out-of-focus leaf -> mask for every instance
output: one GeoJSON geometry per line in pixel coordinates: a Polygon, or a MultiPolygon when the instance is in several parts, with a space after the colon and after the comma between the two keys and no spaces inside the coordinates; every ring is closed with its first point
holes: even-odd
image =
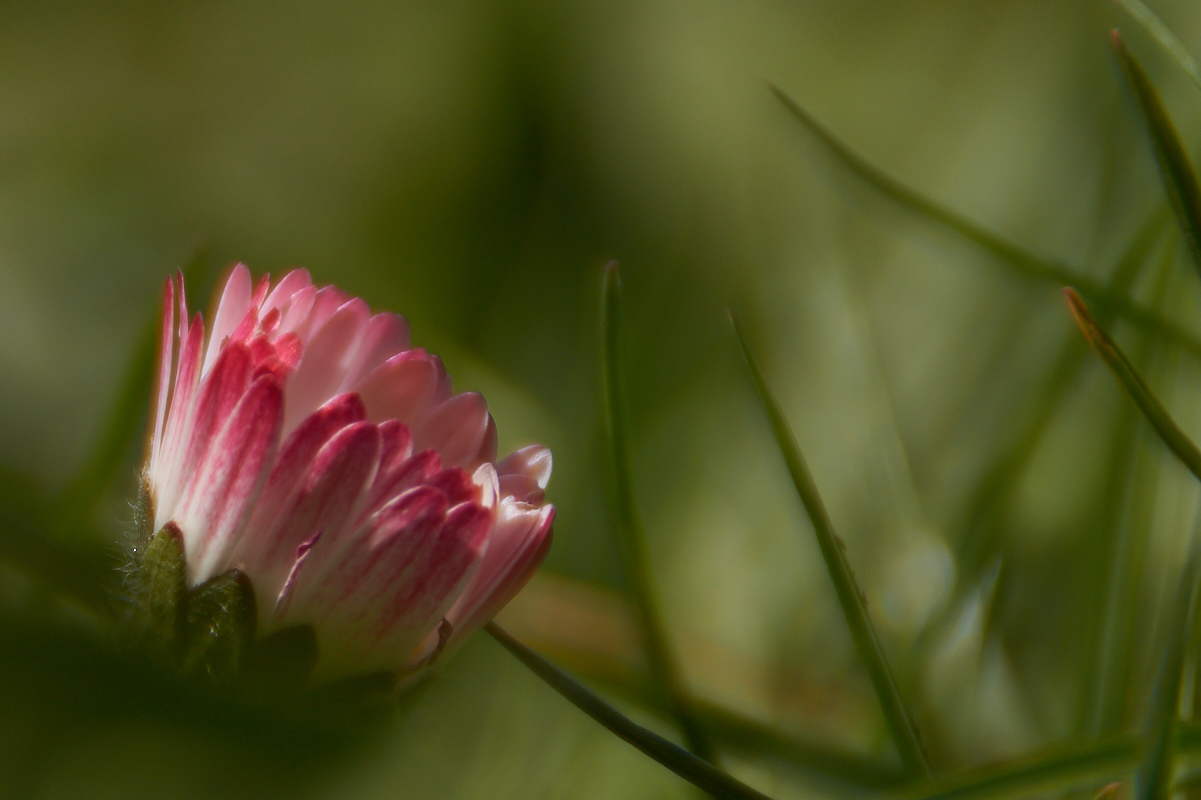
{"type": "Polygon", "coordinates": [[[1144,382],[1136,373],[1128,360],[1108,334],[1095,322],[1083,301],[1075,290],[1069,287],[1063,290],[1074,317],[1088,341],[1109,367],[1167,446],[1196,477],[1201,480],[1201,452],[1177,425],[1144,382]]]}
{"type": "MultiPolygon", "coordinates": [[[[60,512],[82,520],[91,512],[102,495],[113,483],[135,443],[141,435],[153,380],[162,309],[155,309],[139,337],[134,351],[127,365],[115,400],[106,418],[101,434],[85,463],[64,489],[60,498],[60,512]]],[[[208,282],[209,260],[204,248],[198,248],[182,269],[185,279],[193,287],[208,282]]]]}
{"type": "Polygon", "coordinates": [[[634,723],[580,683],[505,631],[493,621],[485,628],[500,644],[540,678],[572,703],[606,728],[676,774],[717,798],[736,800],[768,800],[767,796],[750,787],[718,769],[711,764],[656,734],[634,723]]]}
{"type": "Polygon", "coordinates": [[[303,691],[317,662],[319,654],[315,632],[311,625],[293,625],[266,636],[255,642],[244,671],[244,678],[249,686],[271,696],[285,696],[303,691]]]}
{"type": "Polygon", "coordinates": [[[931,779],[932,775],[914,722],[902,699],[886,654],[867,609],[866,596],[858,585],[845,554],[843,544],[836,534],[791,428],[768,387],[751,350],[732,313],[731,322],[758,396],[768,417],[772,431],[801,500],[811,521],[821,551],[856,646],[865,664],[902,760],[911,775],[931,779]]]}
{"type": "Polygon", "coordinates": [[[630,462],[630,429],[625,391],[621,339],[621,286],[617,262],[611,262],[605,269],[603,287],[603,354],[606,415],[615,485],[619,536],[625,569],[645,635],[646,649],[653,674],[665,694],[690,749],[701,758],[713,762],[715,753],[707,735],[692,710],[689,695],[683,686],[678,666],[662,619],[661,608],[645,531],[638,513],[630,462]]]}
{"type": "Polygon", "coordinates": [[[238,570],[232,570],[212,578],[189,592],[186,599],[185,644],[183,671],[188,674],[201,674],[209,676],[220,682],[227,682],[236,677],[248,656],[254,642],[257,613],[252,586],[245,574],[238,570]]]}
{"type": "Polygon", "coordinates": [[[783,104],[846,166],[872,186],[899,204],[956,232],[999,258],[1022,277],[1060,285],[1073,284],[1099,306],[1108,308],[1132,324],[1150,330],[1179,345],[1195,355],[1201,356],[1201,339],[1156,311],[1134,301],[1124,293],[1061,263],[1040,258],[916,192],[872,165],[835,136],[779,88],[771,84],[772,90],[783,104]]]}
{"type": "Polygon", "coordinates": [[[1192,55],[1184,45],[1154,12],[1140,0],[1116,0],[1135,20],[1157,40],[1199,89],[1201,86],[1201,71],[1192,55]]]}
{"type": "Polygon", "coordinates": [[[1119,32],[1115,30],[1112,37],[1113,45],[1119,61],[1130,83],[1149,131],[1168,197],[1195,265],[1201,271],[1201,192],[1193,166],[1185,150],[1178,133],[1149,77],[1130,51],[1119,32]]]}
{"type": "Polygon", "coordinates": [[[72,537],[69,544],[52,535],[47,522],[53,515],[52,507],[39,486],[31,478],[0,466],[0,561],[9,564],[43,584],[59,595],[77,602],[102,619],[109,619],[112,613],[110,583],[116,574],[115,569],[119,565],[111,553],[95,543],[97,538],[78,535],[72,537]]]}

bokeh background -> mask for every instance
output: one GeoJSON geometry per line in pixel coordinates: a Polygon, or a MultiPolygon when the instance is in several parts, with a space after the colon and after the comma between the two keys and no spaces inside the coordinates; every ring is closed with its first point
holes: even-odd
{"type": "MultiPolygon", "coordinates": [[[[67,485],[99,438],[169,271],[197,259],[277,274],[294,265],[410,319],[415,342],[442,354],[459,388],[483,390],[498,422],[502,451],[536,440],[555,451],[556,542],[537,580],[503,617],[511,629],[585,676],[636,719],[671,735],[671,725],[632,699],[645,671],[629,615],[614,529],[600,392],[600,282],[606,260],[621,260],[637,489],[669,626],[690,687],[706,700],[809,742],[896,763],[815,543],[739,359],[725,309],[739,315],[790,420],[863,585],[936,765],[945,770],[1016,756],[1088,731],[1108,559],[1121,537],[1146,543],[1136,564],[1129,677],[1118,726],[1136,719],[1145,697],[1157,611],[1177,569],[1198,492],[1156,443],[1095,358],[1077,351],[1078,370],[1056,373],[1062,352],[1078,340],[1056,284],[1023,277],[995,256],[888,200],[849,173],[769,92],[770,80],[885,171],[1039,255],[1103,278],[1163,197],[1146,136],[1108,44],[1108,29],[1122,24],[1188,141],[1197,141],[1201,96],[1155,43],[1107,0],[931,2],[530,2],[112,3],[4,4],[0,9],[0,463],[53,492],[67,485]]],[[[586,719],[482,635],[362,744],[315,766],[263,753],[185,716],[47,710],[36,673],[0,684],[1,783],[35,797],[654,798],[692,796],[687,786],[586,719]]],[[[1186,430],[1201,433],[1198,357],[1117,324],[1114,328],[1186,430]]],[[[1131,291],[1196,330],[1197,277],[1165,226],[1131,291]]],[[[725,766],[774,797],[805,797],[846,791],[780,759],[726,752],[725,766]]],[[[95,521],[105,547],[126,537],[136,457],[133,453],[95,521]]],[[[5,572],[7,617],[44,612],[46,626],[67,624],[17,572],[5,572]]],[[[1201,42],[1201,11],[1193,3],[1156,2],[1155,9],[1190,48],[1201,42]]]]}

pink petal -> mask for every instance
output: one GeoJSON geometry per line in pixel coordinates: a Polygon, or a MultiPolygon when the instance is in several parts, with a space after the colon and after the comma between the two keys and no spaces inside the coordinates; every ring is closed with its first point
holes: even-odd
{"type": "Polygon", "coordinates": [[[496,464],[502,494],[530,504],[540,504],[544,496],[544,490],[549,480],[553,465],[551,450],[540,445],[530,445],[511,454],[496,464]]]}
{"type": "Polygon", "coordinates": [[[183,470],[183,460],[188,441],[187,437],[192,413],[192,404],[199,376],[204,336],[204,328],[202,316],[197,312],[188,331],[187,338],[182,344],[177,366],[172,396],[164,433],[164,443],[159,466],[155,469],[152,479],[155,491],[155,529],[161,528],[169,519],[182,490],[186,476],[183,470]]]}
{"type": "Polygon", "coordinates": [[[176,274],[179,297],[179,337],[181,341],[186,337],[189,321],[184,276],[181,270],[176,269],[176,274]]]}
{"type": "Polygon", "coordinates": [[[400,577],[411,564],[433,548],[437,531],[443,522],[448,505],[446,497],[435,488],[420,486],[409,491],[397,499],[379,519],[374,529],[364,529],[351,541],[344,542],[342,547],[325,547],[319,558],[299,581],[292,607],[313,620],[322,620],[334,615],[348,625],[366,614],[371,606],[380,602],[389,585],[400,577]],[[365,580],[369,572],[375,574],[373,580],[365,580]]]}
{"type": "MultiPolygon", "coordinates": [[[[258,535],[267,533],[276,526],[278,515],[284,507],[292,502],[310,471],[314,460],[321,448],[340,431],[365,419],[365,410],[355,394],[345,394],[331,400],[303,421],[284,443],[248,527],[258,535]]],[[[245,550],[249,545],[239,546],[239,551],[245,550]]]]}
{"type": "Polygon", "coordinates": [[[398,420],[393,419],[385,421],[379,424],[381,439],[381,465],[377,483],[383,478],[402,465],[412,454],[412,438],[408,427],[398,420]]]}
{"type": "Polygon", "coordinates": [[[469,587],[447,616],[456,630],[456,639],[467,635],[493,617],[523,588],[544,558],[551,544],[555,510],[552,505],[529,511],[516,511],[509,500],[503,504],[511,507],[502,511],[502,518],[494,527],[482,565],[469,587]]]}
{"type": "Polygon", "coordinates": [[[164,290],[162,324],[160,339],[159,361],[155,383],[156,388],[153,402],[151,408],[155,409],[154,414],[154,424],[151,442],[149,469],[151,473],[155,473],[159,465],[169,392],[171,387],[172,365],[175,347],[174,286],[172,279],[168,278],[164,290]]]}
{"type": "Polygon", "coordinates": [[[433,448],[438,450],[444,463],[449,466],[475,466],[475,460],[483,444],[489,428],[490,418],[485,401],[479,393],[470,392],[453,396],[435,408],[419,426],[413,429],[415,449],[433,448]]]}
{"type": "Polygon", "coordinates": [[[410,457],[399,464],[390,466],[386,474],[381,468],[364,509],[364,514],[371,514],[392,501],[404,492],[416,486],[426,483],[441,470],[441,460],[436,451],[425,450],[410,457]]]}
{"type": "Polygon", "coordinates": [[[240,344],[234,344],[224,349],[214,364],[211,372],[202,380],[181,441],[182,454],[179,476],[185,480],[191,478],[210,450],[214,439],[220,432],[247,388],[252,366],[251,358],[247,348],[240,344]]]}
{"type": "Polygon", "coordinates": [[[368,412],[368,418],[374,421],[397,419],[409,426],[410,430],[426,416],[433,403],[437,402],[442,377],[439,373],[439,363],[422,349],[418,348],[400,353],[390,358],[374,370],[354,388],[362,398],[368,412]]]}
{"type": "Polygon", "coordinates": [[[374,619],[372,627],[379,641],[372,655],[378,664],[400,664],[447,613],[476,573],[485,554],[492,521],[491,511],[469,503],[457,506],[448,513],[435,546],[426,558],[414,567],[407,580],[393,581],[392,595],[374,619]]]}
{"type": "Polygon", "coordinates": [[[489,413],[487,424],[487,428],[480,446],[479,450],[474,459],[469,463],[473,465],[493,462],[496,460],[498,443],[498,436],[495,421],[489,413]]]}
{"type": "Polygon", "coordinates": [[[282,313],[290,302],[295,294],[301,290],[312,286],[311,278],[307,270],[297,269],[291,271],[282,278],[275,288],[267,297],[261,307],[264,315],[273,310],[277,310],[282,313]]]}
{"type": "Polygon", "coordinates": [[[257,311],[261,308],[267,296],[268,291],[270,287],[270,274],[264,274],[260,279],[253,292],[250,303],[252,308],[257,311]]]}
{"type": "Polygon", "coordinates": [[[245,317],[250,306],[251,292],[251,278],[246,267],[239,263],[234,267],[226,281],[215,316],[201,375],[207,375],[217,358],[223,347],[223,342],[245,317]]]}
{"type": "Polygon", "coordinates": [[[353,361],[340,388],[344,391],[349,391],[363,378],[389,358],[409,348],[409,325],[403,316],[390,313],[381,313],[370,318],[363,331],[360,342],[353,361]]]}
{"type": "Polygon", "coordinates": [[[317,287],[309,285],[300,289],[290,298],[282,312],[282,317],[280,321],[278,331],[282,333],[296,333],[299,328],[306,325],[317,295],[317,287]]]}
{"type": "Polygon", "coordinates": [[[553,467],[553,458],[550,450],[542,445],[531,445],[514,452],[497,463],[496,468],[498,475],[502,476],[519,474],[528,476],[534,480],[540,488],[546,489],[553,467]]]}
{"type": "Polygon", "coordinates": [[[356,298],[341,306],[304,348],[300,362],[288,385],[285,431],[289,430],[314,409],[338,392],[350,368],[369,318],[369,309],[363,301],[356,298]]]}
{"type": "Polygon", "coordinates": [[[299,322],[294,330],[303,342],[307,344],[336,312],[340,308],[352,298],[334,286],[327,286],[318,290],[314,296],[312,306],[305,319],[299,322]]]}
{"type": "Polygon", "coordinates": [[[175,516],[188,538],[188,564],[191,585],[195,585],[220,571],[263,487],[278,445],[283,409],[283,391],[273,376],[265,376],[257,381],[247,390],[193,475],[175,516]]]}
{"type": "Polygon", "coordinates": [[[461,468],[453,467],[441,471],[428,480],[428,485],[438,489],[446,495],[450,504],[455,505],[466,502],[473,502],[478,503],[481,495],[480,487],[474,482],[469,474],[461,468]]]}
{"type": "Polygon", "coordinates": [[[319,531],[303,542],[297,547],[295,560],[291,568],[276,600],[273,615],[276,619],[285,616],[293,598],[299,574],[307,559],[309,553],[320,538],[323,532],[319,531]]]}
{"type": "Polygon", "coordinates": [[[380,444],[377,427],[365,421],[347,426],[326,443],[317,454],[301,488],[290,505],[279,515],[277,524],[272,531],[256,531],[255,537],[243,537],[243,545],[235,554],[234,561],[243,564],[246,572],[254,578],[261,611],[269,611],[292,563],[287,556],[304,540],[318,531],[323,531],[321,548],[336,547],[344,530],[350,523],[376,471],[380,444]]]}

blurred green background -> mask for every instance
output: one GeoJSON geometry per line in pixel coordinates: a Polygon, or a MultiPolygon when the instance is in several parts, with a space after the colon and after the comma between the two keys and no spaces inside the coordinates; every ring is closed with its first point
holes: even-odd
{"type": "MultiPolygon", "coordinates": [[[[971,243],[893,205],[846,171],[770,94],[770,80],[883,169],[1037,254],[1103,277],[1163,196],[1146,137],[1106,39],[1109,27],[1124,25],[1187,140],[1197,142],[1201,97],[1151,40],[1106,0],[931,2],[350,2],[335,3],[43,3],[0,6],[0,462],[55,490],[79,468],[99,434],[167,274],[202,249],[216,267],[241,259],[257,274],[296,266],[411,320],[414,342],[442,354],[458,388],[485,391],[506,450],[537,440],[555,451],[556,539],[541,580],[512,612],[510,627],[550,649],[567,638],[620,649],[629,642],[576,609],[612,609],[624,587],[612,519],[599,380],[600,274],[608,258],[622,262],[636,482],[669,624],[690,685],[706,699],[797,735],[891,762],[895,758],[810,531],[746,378],[724,311],[738,313],[791,422],[865,590],[937,766],[944,770],[1019,755],[1086,730],[1109,543],[1125,532],[1148,543],[1138,574],[1127,722],[1144,703],[1156,613],[1180,559],[1197,496],[1193,480],[1161,450],[1095,358],[1079,353],[1080,371],[1052,380],[1060,349],[1079,340],[1056,284],[1027,280],[971,243]],[[1052,390],[1046,425],[1031,427],[1052,390]]],[[[686,785],[594,725],[481,635],[359,750],[303,769],[180,717],[46,711],[37,674],[1,684],[0,783],[36,797],[651,798],[691,796],[686,785]]],[[[1186,431],[1201,433],[1198,357],[1113,327],[1186,431]]],[[[1183,257],[1159,271],[1157,254],[1133,291],[1195,331],[1197,276],[1183,257]]],[[[834,790],[777,760],[727,755],[726,767],[775,797],[807,797],[834,790]]],[[[97,520],[108,542],[120,542],[131,521],[132,458],[97,520]]],[[[1190,48],[1201,41],[1201,9],[1160,1],[1154,8],[1190,48]]],[[[33,608],[35,591],[10,575],[9,618],[33,608]]],[[[664,733],[672,728],[614,693],[622,708],[664,733]]]]}

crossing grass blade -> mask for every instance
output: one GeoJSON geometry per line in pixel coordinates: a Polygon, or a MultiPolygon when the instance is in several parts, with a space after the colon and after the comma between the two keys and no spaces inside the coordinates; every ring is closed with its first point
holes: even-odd
{"type": "Polygon", "coordinates": [[[841,540],[837,536],[790,426],[769,389],[753,354],[733,314],[730,319],[757,394],[768,417],[770,426],[799,496],[811,521],[818,543],[858,651],[865,664],[903,763],[913,778],[932,780],[932,774],[914,722],[902,699],[885,651],[867,609],[866,595],[859,586],[845,554],[841,540]]]}
{"type": "Polygon", "coordinates": [[[1134,92],[1140,110],[1148,128],[1167,194],[1194,263],[1201,271],[1201,192],[1193,165],[1157,91],[1145,71],[1130,51],[1120,33],[1115,30],[1112,35],[1114,50],[1134,92]]]}
{"type": "Polygon", "coordinates": [[[617,261],[606,265],[603,283],[603,352],[605,403],[610,449],[615,481],[619,539],[627,578],[630,582],[634,601],[642,625],[648,657],[652,671],[674,714],[692,752],[711,763],[715,757],[713,746],[691,707],[691,699],[684,687],[663,620],[645,530],[638,512],[630,461],[630,435],[621,346],[621,287],[617,261]]]}
{"type": "Polygon", "coordinates": [[[718,769],[708,762],[630,720],[580,683],[508,633],[495,622],[486,624],[486,630],[507,650],[535,674],[578,708],[615,734],[676,774],[719,800],[770,800],[766,796],[718,769]]]}
{"type": "Polygon", "coordinates": [[[1114,0],[1159,43],[1198,88],[1201,88],[1201,72],[1196,61],[1182,42],[1177,38],[1163,21],[1141,0],[1114,0]]]}
{"type": "Polygon", "coordinates": [[[1181,346],[1195,356],[1201,356],[1201,338],[1155,310],[1134,301],[1126,293],[1117,291],[1101,280],[1090,277],[1064,263],[1040,258],[912,189],[874,166],[839,139],[777,86],[770,85],[771,90],[790,112],[845,166],[874,188],[900,205],[955,232],[997,257],[1022,277],[1059,286],[1074,285],[1101,309],[1109,309],[1132,324],[1155,333],[1181,346]]]}

